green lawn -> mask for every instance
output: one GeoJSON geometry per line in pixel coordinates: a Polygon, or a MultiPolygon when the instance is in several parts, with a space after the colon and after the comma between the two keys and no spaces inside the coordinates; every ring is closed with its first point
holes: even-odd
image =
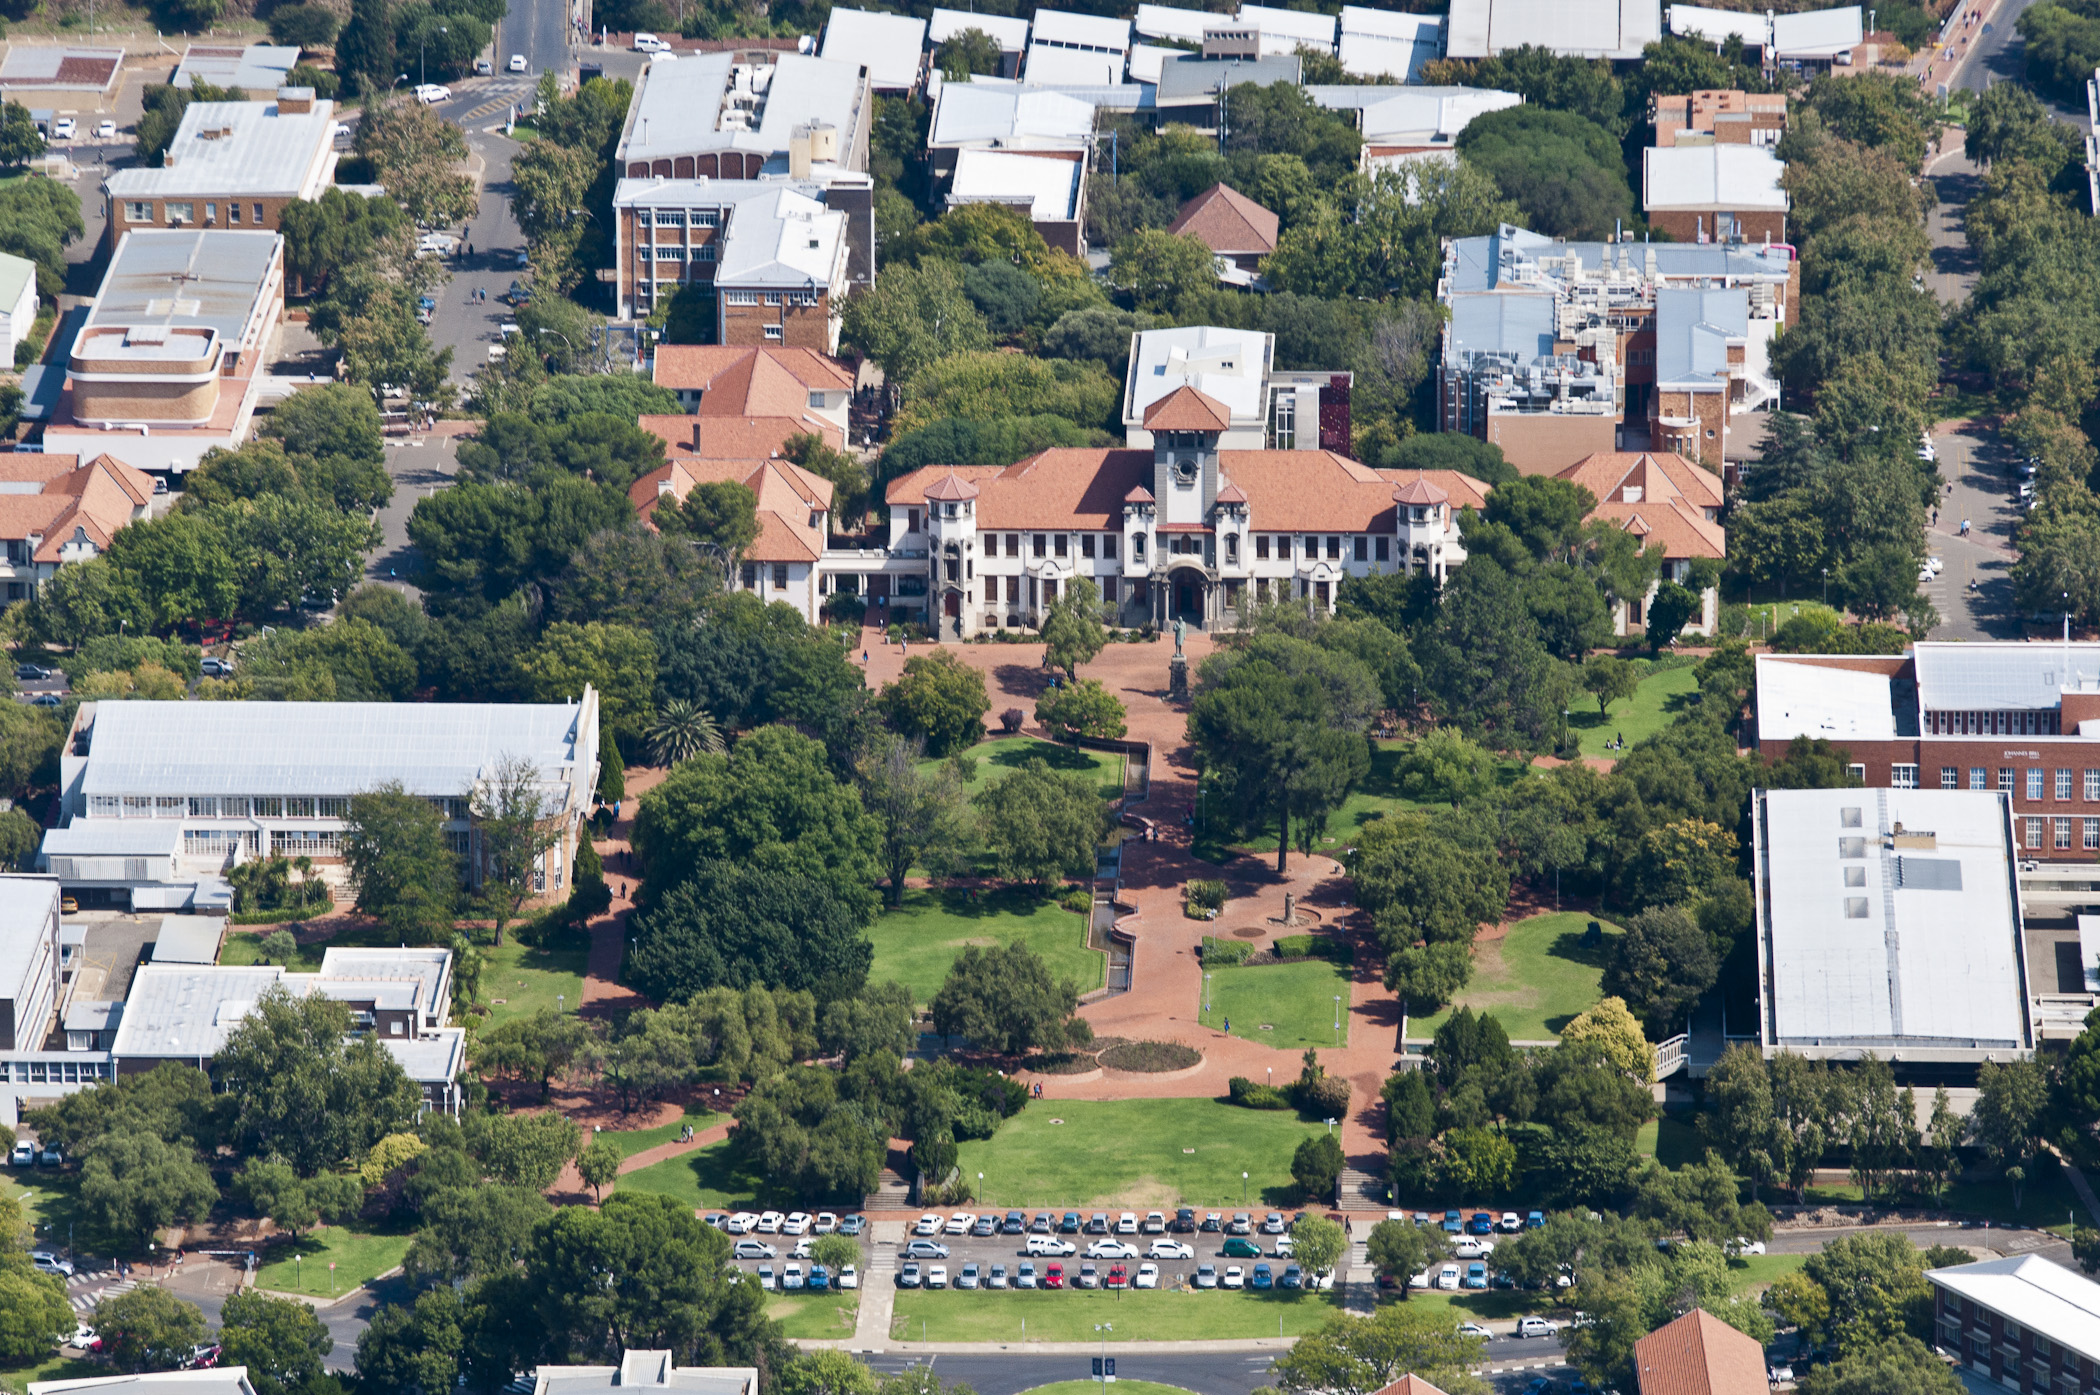
{"type": "MultiPolygon", "coordinates": [[[[1418,1289],[1412,1291],[1406,1302],[1433,1310],[1441,1310],[1448,1314],[1454,1326],[1465,1321],[1505,1320],[1528,1314],[1547,1312],[1553,1305],[1552,1299],[1543,1293],[1529,1293],[1519,1290],[1460,1290],[1418,1289]]],[[[1381,1302],[1401,1301],[1391,1296],[1392,1291],[1381,1291],[1381,1302]]]]}
{"type": "MultiPolygon", "coordinates": [[[[1946,1189],[1940,1208],[1953,1213],[1983,1217],[2007,1226],[2046,1229],[2068,1239],[2071,1232],[2070,1218],[2075,1211],[2080,1225],[2092,1224],[2061,1172],[2022,1186],[2019,1207],[2014,1206],[2010,1186],[1999,1180],[1951,1183],[1946,1189]]],[[[1860,1204],[1862,1190],[1853,1183],[1810,1186],[1806,1191],[1807,1204],[1860,1204]]],[[[1791,1201],[1791,1194],[1783,1194],[1783,1199],[1791,1201]]]]}
{"type": "Polygon", "coordinates": [[[767,1316],[782,1324],[783,1335],[789,1338],[818,1339],[834,1339],[853,1335],[857,1321],[858,1293],[853,1291],[830,1291],[813,1295],[805,1290],[792,1294],[772,1294],[767,1299],[767,1316]]]}
{"type": "Polygon", "coordinates": [[[893,1341],[1020,1341],[1024,1319],[1028,1341],[1128,1342],[1170,1340],[1221,1340],[1302,1335],[1315,1329],[1340,1308],[1334,1294],[1292,1294],[1183,1290],[1112,1292],[1105,1289],[950,1291],[899,1290],[890,1335],[893,1341]],[[1094,1331],[1101,1323],[1113,1325],[1113,1331],[1094,1331]]]}
{"type": "Polygon", "coordinates": [[[633,1130],[607,1130],[597,1135],[593,1141],[602,1140],[611,1142],[623,1159],[661,1144],[675,1141],[688,1124],[697,1130],[704,1130],[714,1122],[714,1115],[703,1106],[689,1104],[685,1117],[671,1123],[650,1128],[633,1130]]]}
{"type": "Polygon", "coordinates": [[[485,947],[479,997],[489,1008],[488,1024],[492,1025],[513,1016],[528,1015],[541,1009],[575,1011],[580,1007],[589,946],[579,939],[566,939],[558,947],[534,948],[512,941],[499,948],[485,947]]]}
{"type": "MultiPolygon", "coordinates": [[[[805,1209],[814,1212],[823,1207],[789,1192],[768,1187],[763,1177],[746,1171],[732,1154],[730,1140],[725,1140],[620,1176],[616,1184],[617,1189],[665,1194],[697,1210],[759,1209],[765,1204],[784,1210],[805,1209]]],[[[848,1199],[856,1208],[863,1199],[857,1196],[848,1199]]],[[[839,1198],[827,1204],[837,1210],[839,1198]]]]}
{"type": "Polygon", "coordinates": [[[1616,701],[1608,715],[1599,714],[1596,696],[1590,693],[1578,698],[1567,720],[1584,756],[1617,757],[1621,752],[1608,749],[1609,744],[1622,738],[1628,747],[1672,724],[1688,704],[1688,695],[1698,691],[1694,667],[1687,665],[1652,673],[1642,679],[1633,697],[1616,701]]]}
{"type": "Polygon", "coordinates": [[[1748,628],[1743,637],[1753,644],[1769,638],[1778,627],[1798,615],[1830,614],[1842,620],[1842,613],[1814,599],[1779,601],[1767,598],[1753,602],[1745,607],[1749,615],[1748,628]]]}
{"type": "Polygon", "coordinates": [[[1754,1287],[1761,1288],[1769,1285],[1784,1275],[1799,1269],[1809,1256],[1804,1253],[1788,1253],[1744,1256],[1729,1261],[1731,1292],[1741,1294],[1754,1287]]]}
{"type": "Polygon", "coordinates": [[[1316,959],[1296,963],[1219,968],[1210,974],[1210,1011],[1202,1015],[1203,1022],[1220,1026],[1228,1020],[1234,1036],[1295,1053],[1306,1047],[1333,1048],[1348,1041],[1348,1006],[1352,970],[1349,966],[1316,959]],[[1335,1029],[1337,995],[1341,998],[1339,1037],[1335,1029]]]}
{"type": "Polygon", "coordinates": [[[0,1369],[0,1389],[15,1395],[26,1391],[30,1382],[81,1379],[110,1376],[110,1369],[103,1364],[82,1358],[54,1354],[40,1362],[25,1366],[0,1369]]]}
{"type": "Polygon", "coordinates": [[[1636,1146],[1639,1152],[1657,1158],[1665,1167],[1674,1169],[1702,1160],[1708,1145],[1699,1132],[1693,1117],[1671,1113],[1645,1124],[1637,1135],[1636,1146]]]}
{"type": "Polygon", "coordinates": [[[968,944],[988,946],[1020,940],[1043,959],[1054,979],[1072,978],[1084,993],[1099,987],[1105,978],[1105,954],[1087,947],[1086,919],[1023,888],[1004,888],[971,896],[965,891],[908,890],[899,908],[885,911],[868,933],[875,950],[868,980],[874,984],[893,979],[910,987],[919,1003],[931,1001],[961,948],[968,944]]]}
{"type": "Polygon", "coordinates": [[[1187,1098],[1088,1102],[1056,1099],[1055,1079],[1047,1087],[1052,1097],[1035,1102],[1001,1126],[994,1138],[961,1143],[959,1165],[965,1176],[985,1175],[980,1199],[986,1206],[1164,1209],[1183,1204],[1222,1210],[1282,1205],[1297,1198],[1288,1163],[1301,1138],[1323,1130],[1319,1123],[1302,1121],[1294,1111],[1245,1110],[1216,1100],[1187,1098]]]}
{"type": "MultiPolygon", "coordinates": [[[[1556,1037],[1565,1023],[1600,1000],[1599,987],[1608,946],[1586,949],[1580,944],[1591,916],[1578,911],[1541,914],[1517,923],[1501,941],[1482,941],[1476,950],[1471,983],[1458,994],[1455,1005],[1493,1014],[1513,1040],[1547,1040],[1556,1037]]],[[[1406,1032],[1411,1039],[1428,1039],[1449,1016],[1449,1010],[1424,1018],[1410,1018],[1406,1032]]],[[[1606,937],[1619,933],[1619,927],[1605,921],[1606,937]]]]}
{"type": "MultiPolygon", "coordinates": [[[[1005,778],[1033,758],[1043,759],[1052,770],[1065,773],[1097,773],[1104,798],[1118,799],[1123,791],[1125,757],[1117,753],[1086,750],[1024,736],[992,738],[981,742],[961,754],[977,762],[976,774],[964,784],[966,794],[973,797],[989,785],[1005,778]]],[[[941,762],[929,759],[921,764],[930,767],[941,762]]]]}
{"type": "Polygon", "coordinates": [[[359,1228],[322,1225],[288,1245],[272,1245],[270,1259],[257,1273],[256,1288],[317,1296],[346,1293],[400,1266],[412,1238],[406,1233],[379,1233],[359,1228]],[[330,1263],[336,1266],[331,1277],[330,1263]]]}

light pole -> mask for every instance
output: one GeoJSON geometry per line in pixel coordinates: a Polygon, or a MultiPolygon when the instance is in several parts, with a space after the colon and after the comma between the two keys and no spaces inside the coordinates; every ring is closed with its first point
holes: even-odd
{"type": "Polygon", "coordinates": [[[1206,1014],[1212,1005],[1210,1000],[1212,975],[1206,971],[1204,978],[1203,1010],[1206,1014]]]}
{"type": "Polygon", "coordinates": [[[1822,577],[1822,598],[1823,602],[1827,607],[1828,593],[1828,576],[1829,568],[1825,566],[1820,569],[1822,577]]]}
{"type": "Polygon", "coordinates": [[[1249,1174],[1244,1170],[1242,1174],[1243,1186],[1243,1194],[1242,1201],[1243,1207],[1246,1203],[1247,1197],[1247,1184],[1249,1174]]]}
{"type": "Polygon", "coordinates": [[[1324,1121],[1327,1128],[1327,1132],[1331,1136],[1333,1128],[1336,1122],[1335,1118],[1329,1117],[1324,1121]]]}
{"type": "Polygon", "coordinates": [[[565,1011],[565,994],[557,994],[557,1010],[559,1016],[565,1011]]]}
{"type": "Polygon", "coordinates": [[[982,1171],[977,1172],[977,1179],[979,1184],[978,1191],[979,1200],[984,1200],[984,1175],[982,1171]]]}
{"type": "Polygon", "coordinates": [[[1341,998],[1339,994],[1334,996],[1335,1009],[1334,1021],[1335,1043],[1338,1050],[1339,1044],[1339,1023],[1341,998]]]}
{"type": "MultiPolygon", "coordinates": [[[[427,85],[427,30],[419,43],[419,69],[420,85],[427,85]]],[[[441,25],[439,31],[441,35],[448,34],[448,26],[441,25]]]]}
{"type": "Polygon", "coordinates": [[[1112,1323],[1103,1323],[1094,1325],[1094,1330],[1101,1335],[1101,1347],[1100,1368],[1101,1381],[1104,1391],[1107,1381],[1106,1334],[1112,1333],[1113,1329],[1112,1323]]]}

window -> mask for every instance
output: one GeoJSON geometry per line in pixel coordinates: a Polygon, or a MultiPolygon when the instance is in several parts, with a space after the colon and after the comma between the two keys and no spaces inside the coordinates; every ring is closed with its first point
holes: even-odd
{"type": "Polygon", "coordinates": [[[920,510],[914,508],[908,510],[908,532],[916,533],[921,530],[921,515],[920,510]]]}
{"type": "Polygon", "coordinates": [[[1132,536],[1131,543],[1131,554],[1134,564],[1143,565],[1145,561],[1145,545],[1146,541],[1144,535],[1140,534],[1132,536]]]}
{"type": "Polygon", "coordinates": [[[1326,557],[1331,560],[1340,560],[1341,554],[1341,538],[1337,535],[1330,535],[1327,539],[1326,557]]]}
{"type": "Polygon", "coordinates": [[[1862,836],[1840,836],[1840,859],[1857,860],[1866,858],[1866,839],[1862,836]]]}
{"type": "Polygon", "coordinates": [[[1942,767],[1940,773],[1940,789],[1951,790],[1959,788],[1959,770],[1954,767],[1942,767]]]}
{"type": "Polygon", "coordinates": [[[1866,769],[1864,764],[1854,763],[1847,766],[1848,775],[1853,781],[1863,784],[1866,776],[1866,769]]]}
{"type": "Polygon", "coordinates": [[[1846,887],[1861,888],[1866,887],[1866,870],[1864,866],[1842,868],[1843,883],[1846,887]]]}
{"type": "Polygon", "coordinates": [[[1102,558],[1113,561],[1117,555],[1117,537],[1113,534],[1105,534],[1101,538],[1102,558]]]}
{"type": "Polygon", "coordinates": [[[1019,603],[1020,578],[1016,576],[1008,576],[1005,580],[1005,598],[1008,604],[1015,604],[1019,603]]]}
{"type": "Polygon", "coordinates": [[[335,830],[297,829],[273,831],[271,835],[271,849],[274,854],[295,858],[301,856],[338,856],[341,852],[341,833],[335,830]]]}
{"type": "Polygon", "coordinates": [[[777,324],[765,324],[763,328],[765,340],[769,342],[778,342],[784,340],[784,331],[782,326],[777,324]]]}
{"type": "Polygon", "coordinates": [[[1055,556],[1062,558],[1068,556],[1068,535],[1061,533],[1053,535],[1053,551],[1055,556]]]}
{"type": "Polygon", "coordinates": [[[778,306],[782,304],[782,293],[778,291],[765,291],[764,296],[764,303],[769,306],[778,306]]]}
{"type": "Polygon", "coordinates": [[[194,203],[189,201],[169,201],[164,204],[166,221],[171,225],[195,222],[194,203]]]}
{"type": "Polygon", "coordinates": [[[683,260],[684,254],[682,247],[669,244],[660,244],[655,247],[654,256],[657,261],[668,261],[675,262],[683,260]]]}
{"type": "Polygon", "coordinates": [[[2044,819],[2036,817],[2024,818],[2024,842],[2028,849],[2039,850],[2043,843],[2043,831],[2044,819]]]}
{"type": "Polygon", "coordinates": [[[717,247],[712,243],[705,243],[692,249],[692,260],[702,263],[714,263],[717,259],[717,247]]]}
{"type": "Polygon", "coordinates": [[[2059,801],[2068,801],[2072,799],[2072,782],[2073,772],[2069,769],[2056,769],[2054,780],[2054,798],[2059,801]]]}
{"type": "Polygon", "coordinates": [[[1237,534],[1226,534],[1225,539],[1226,560],[1230,563],[1237,564],[1239,560],[1239,540],[1237,534]]]}
{"type": "Polygon", "coordinates": [[[154,219],[154,204],[150,201],[127,201],[124,205],[124,214],[126,221],[136,223],[152,223],[154,219]]]}
{"type": "Polygon", "coordinates": [[[349,799],[345,797],[320,797],[317,801],[319,817],[340,819],[348,817],[349,799]]]}
{"type": "Polygon", "coordinates": [[[2072,819],[2059,817],[2052,820],[2053,826],[2053,848],[2060,851],[2069,850],[2072,845],[2072,819]]]}
{"type": "Polygon", "coordinates": [[[2083,798],[2088,802],[2100,801],[2100,769],[2086,769],[2083,773],[2083,798]]]}
{"type": "Polygon", "coordinates": [[[1092,559],[1096,554],[1095,536],[1091,534],[1083,534],[1079,536],[1080,554],[1083,558],[1092,559]]]}
{"type": "Polygon", "coordinates": [[[1987,782],[1988,774],[1987,769],[1983,767],[1971,767],[1969,771],[1969,779],[1968,788],[1972,790],[1984,790],[1988,788],[1987,782]]]}
{"type": "Polygon", "coordinates": [[[773,564],[772,569],[772,584],[775,589],[785,589],[788,584],[788,566],[784,564],[773,564]]]}
{"type": "Polygon", "coordinates": [[[287,797],[285,801],[285,816],[289,818],[315,818],[315,799],[311,797],[287,797]]]}
{"type": "Polygon", "coordinates": [[[253,206],[253,221],[255,225],[260,226],[264,224],[264,205],[257,201],[253,206]]]}
{"type": "Polygon", "coordinates": [[[1110,604],[1119,604],[1120,596],[1120,586],[1119,579],[1113,576],[1103,577],[1101,584],[1103,601],[1110,604]]]}
{"type": "Polygon", "coordinates": [[[216,797],[189,797],[187,801],[187,810],[190,817],[201,818],[217,817],[218,801],[216,797]]]}
{"type": "Polygon", "coordinates": [[[2088,851],[2100,850],[2100,818],[2089,817],[2082,820],[2083,826],[2083,848],[2088,851]]]}
{"type": "Polygon", "coordinates": [[[1035,558],[1040,559],[1046,557],[1047,537],[1044,533],[1032,534],[1032,554],[1035,558]]]}
{"type": "Polygon", "coordinates": [[[2025,798],[2029,801],[2041,801],[2044,796],[2044,771],[2039,768],[2030,768],[2026,771],[2025,788],[2025,798]]]}
{"type": "Polygon", "coordinates": [[[1267,560],[1270,555],[1270,543],[1267,535],[1256,535],[1255,540],[1255,560],[1267,560]]]}
{"type": "Polygon", "coordinates": [[[205,222],[207,226],[215,224],[217,220],[218,207],[216,201],[207,201],[205,205],[205,222]]]}
{"type": "Polygon", "coordinates": [[[1390,539],[1382,535],[1375,539],[1375,560],[1382,562],[1390,560],[1390,539]]]}
{"type": "Polygon", "coordinates": [[[655,226],[662,227],[683,227],[685,223],[685,216],[682,211],[658,209],[654,212],[653,219],[655,226]]]}
{"type": "Polygon", "coordinates": [[[746,589],[756,589],[758,572],[756,563],[743,563],[740,570],[740,583],[746,589]]]}
{"type": "Polygon", "coordinates": [[[2008,767],[2000,767],[1998,771],[1998,789],[2002,792],[2011,793],[2015,792],[2015,769],[2008,767]]]}
{"type": "Polygon", "coordinates": [[[1289,560],[1291,556],[1291,535],[1278,535],[1276,539],[1276,556],[1282,560],[1289,560]]]}
{"type": "Polygon", "coordinates": [[[1867,919],[1869,914],[1869,899],[1865,897],[1845,897],[1844,902],[1844,914],[1847,919],[1867,919]]]}
{"type": "Polygon", "coordinates": [[[741,305],[746,306],[758,304],[758,293],[754,291],[738,290],[731,290],[726,292],[726,302],[731,305],[741,305]]]}
{"type": "Polygon", "coordinates": [[[1369,538],[1360,535],[1353,538],[1353,561],[1364,562],[1369,560],[1368,553],[1369,538]]]}
{"type": "Polygon", "coordinates": [[[808,406],[813,409],[821,410],[826,406],[825,395],[822,391],[810,391],[808,395],[808,406]]]}
{"type": "Polygon", "coordinates": [[[242,223],[242,209],[240,203],[231,201],[228,206],[229,225],[238,226],[242,223]]]}
{"type": "Polygon", "coordinates": [[[284,802],[281,797],[252,797],[251,804],[254,817],[261,818],[284,818],[283,808],[284,802]]]}
{"type": "Polygon", "coordinates": [[[1912,789],[1917,788],[1918,768],[1917,764],[1891,764],[1891,787],[1899,789],[1912,789]]]}
{"type": "Polygon", "coordinates": [[[719,220],[719,211],[714,209],[695,210],[691,215],[691,223],[693,227],[708,228],[717,227],[719,220]]]}
{"type": "Polygon", "coordinates": [[[244,796],[226,796],[219,799],[220,816],[229,818],[248,817],[251,811],[251,800],[244,796]]]}

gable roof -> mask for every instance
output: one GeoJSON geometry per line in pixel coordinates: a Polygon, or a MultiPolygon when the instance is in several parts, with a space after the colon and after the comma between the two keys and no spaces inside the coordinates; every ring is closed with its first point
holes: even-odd
{"type": "Polygon", "coordinates": [[[1185,384],[1145,408],[1143,420],[1147,430],[1222,432],[1230,427],[1230,411],[1222,403],[1191,385],[1185,384]]]}
{"type": "Polygon", "coordinates": [[[706,414],[651,414],[638,417],[640,427],[664,440],[666,458],[733,459],[752,460],[782,456],[788,441],[797,435],[819,434],[832,449],[843,449],[844,433],[835,425],[811,414],[804,417],[768,416],[735,417],[706,414]]]}
{"type": "Polygon", "coordinates": [[[737,482],[754,491],[759,535],[743,555],[747,561],[768,563],[813,562],[822,555],[827,537],[823,516],[832,508],[832,483],[784,459],[736,460],[681,458],[642,476],[629,488],[629,498],[643,522],[651,524],[660,500],[680,501],[699,483],[737,482]]]}
{"type": "Polygon", "coordinates": [[[1557,476],[1587,488],[1598,501],[1589,517],[1610,520],[1643,539],[1644,546],[1661,545],[1668,560],[1725,557],[1725,529],[1708,514],[1720,508],[1721,494],[1717,478],[1677,453],[1598,452],[1558,472],[1557,476]]]}
{"type": "Polygon", "coordinates": [[[152,480],[146,474],[104,453],[82,465],[76,455],[13,453],[0,455],[0,539],[18,541],[40,538],[33,560],[57,564],[64,547],[86,541],[98,552],[106,550],[115,533],[147,507],[152,497],[152,480]]]}
{"type": "Polygon", "coordinates": [[[1221,182],[1187,202],[1167,230],[1170,235],[1192,234],[1218,254],[1267,254],[1275,250],[1280,222],[1278,215],[1221,182]]]}
{"type": "Polygon", "coordinates": [[[1770,1389],[1761,1344],[1704,1311],[1695,1309],[1636,1342],[1635,1361],[1641,1395],[1761,1395],[1770,1389]]]}
{"type": "Polygon", "coordinates": [[[2049,1338],[2090,1361],[2100,1359],[2100,1285],[2067,1268],[2032,1254],[2006,1257],[1926,1271],[1927,1281],[2049,1338]]]}
{"type": "Polygon", "coordinates": [[[1446,1395],[1443,1391],[1417,1375],[1410,1373],[1379,1389],[1374,1395],[1446,1395]]]}

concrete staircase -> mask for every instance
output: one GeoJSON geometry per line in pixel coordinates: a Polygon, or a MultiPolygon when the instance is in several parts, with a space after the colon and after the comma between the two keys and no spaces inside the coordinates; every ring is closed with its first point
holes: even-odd
{"type": "Polygon", "coordinates": [[[895,1211],[912,1209],[914,1204],[911,1198],[911,1182],[893,1168],[885,1167],[881,1173],[878,1188],[866,1196],[863,1208],[868,1211],[895,1211]]]}
{"type": "Polygon", "coordinates": [[[1342,1174],[1338,1188],[1338,1209],[1350,1213],[1376,1212],[1381,1219],[1389,1206],[1386,1196],[1386,1184],[1383,1178],[1349,1166],[1342,1174]]]}

